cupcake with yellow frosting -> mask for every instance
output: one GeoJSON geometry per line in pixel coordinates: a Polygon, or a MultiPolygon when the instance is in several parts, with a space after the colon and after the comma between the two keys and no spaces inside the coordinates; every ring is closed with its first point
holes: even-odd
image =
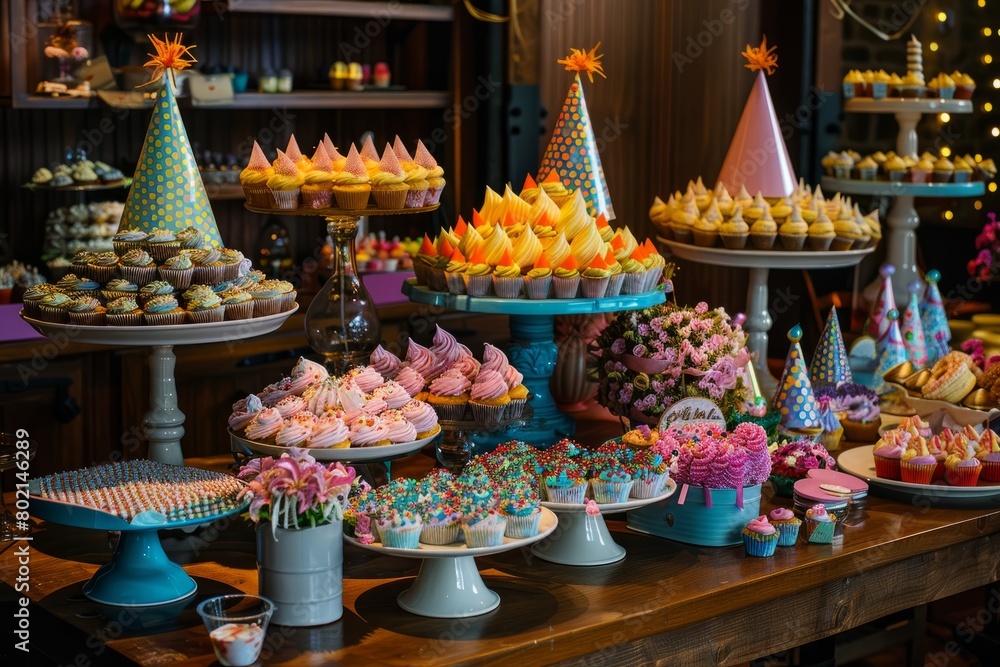
{"type": "Polygon", "coordinates": [[[341,209],[357,211],[367,208],[367,204],[371,190],[370,179],[367,171],[356,149],[352,144],[343,170],[336,173],[333,178],[333,193],[338,205],[341,209]]]}
{"type": "Polygon", "coordinates": [[[553,170],[547,174],[540,185],[540,187],[553,201],[557,206],[561,208],[574,197],[574,192],[566,187],[557,173],[553,170]]]}
{"type": "Polygon", "coordinates": [[[516,263],[523,268],[532,267],[542,254],[543,250],[541,242],[530,227],[526,227],[513,245],[513,258],[516,263]]]}
{"type": "Polygon", "coordinates": [[[548,256],[542,252],[532,269],[523,277],[525,293],[528,299],[539,300],[547,299],[552,280],[553,272],[550,265],[548,256]]]}
{"type": "Polygon", "coordinates": [[[248,164],[240,173],[240,181],[248,204],[253,207],[270,209],[272,205],[271,193],[267,186],[268,179],[273,173],[273,169],[256,140],[255,140],[248,164]]]}
{"type": "Polygon", "coordinates": [[[465,278],[465,273],[468,263],[459,249],[455,248],[445,268],[445,277],[448,287],[448,291],[452,294],[461,295],[466,293],[465,278]]]}
{"type": "Polygon", "coordinates": [[[704,215],[695,222],[692,229],[694,243],[699,246],[706,247],[714,247],[719,241],[720,228],[722,224],[722,216],[717,206],[713,201],[709,206],[704,215]]]}
{"type": "Polygon", "coordinates": [[[304,178],[302,173],[290,158],[282,151],[278,149],[278,156],[273,165],[273,172],[267,181],[267,186],[270,190],[276,209],[287,210],[298,208],[301,188],[304,183],[304,178]]]}
{"type": "Polygon", "coordinates": [[[588,298],[601,298],[606,295],[607,289],[611,274],[607,264],[599,253],[592,260],[590,264],[581,274],[581,279],[580,286],[583,297],[588,298]]]}
{"type": "Polygon", "coordinates": [[[956,71],[950,75],[955,84],[955,91],[954,95],[955,99],[971,99],[976,87],[974,80],[967,74],[956,71]]]}
{"type": "Polygon", "coordinates": [[[408,187],[405,203],[405,208],[415,208],[423,206],[429,187],[429,182],[427,178],[428,170],[417,164],[407,151],[398,134],[393,142],[393,150],[405,174],[405,182],[408,187]]]}
{"type": "Polygon", "coordinates": [[[679,242],[689,244],[693,244],[693,234],[694,226],[698,218],[698,212],[697,207],[693,199],[686,201],[680,208],[676,209],[671,217],[670,227],[674,238],[679,242]]]}
{"type": "Polygon", "coordinates": [[[379,168],[375,174],[370,176],[371,192],[378,208],[386,210],[396,210],[404,208],[408,187],[405,182],[405,174],[391,146],[387,143],[383,152],[379,168]]]}
{"type": "Polygon", "coordinates": [[[945,157],[941,156],[934,164],[933,179],[935,183],[947,183],[951,181],[955,171],[955,165],[945,157]]]}
{"type": "Polygon", "coordinates": [[[333,163],[324,146],[321,142],[317,147],[311,161],[311,169],[304,173],[304,181],[301,192],[304,206],[318,209],[331,207],[332,195],[333,163]]]}
{"type": "Polygon", "coordinates": [[[849,70],[848,74],[844,77],[842,84],[842,91],[844,99],[850,99],[856,97],[861,97],[865,92],[865,83],[863,75],[860,70],[849,70]]]}
{"type": "Polygon", "coordinates": [[[606,296],[618,296],[621,292],[625,276],[623,270],[622,266],[616,258],[612,249],[609,246],[604,256],[604,260],[610,273],[606,296]]]}
{"type": "Polygon", "coordinates": [[[568,241],[573,242],[578,235],[588,231],[594,227],[594,220],[587,211],[586,203],[580,191],[576,191],[568,203],[561,207],[560,219],[556,226],[557,230],[564,232],[568,241]]]}
{"type": "Polygon", "coordinates": [[[782,221],[792,213],[792,207],[784,197],[777,199],[774,203],[770,205],[770,210],[772,217],[775,221],[782,221]]]}
{"type": "Polygon", "coordinates": [[[753,198],[748,206],[744,206],[743,211],[743,217],[750,224],[762,217],[766,210],[773,221],[773,216],[770,216],[770,207],[763,197],[761,192],[758,192],[753,198]]]}
{"type": "Polygon", "coordinates": [[[805,244],[808,233],[808,226],[801,214],[801,208],[797,203],[792,209],[791,213],[781,225],[778,231],[780,240],[783,248],[790,251],[801,251],[805,244]]]}
{"type": "Polygon", "coordinates": [[[484,254],[484,248],[480,246],[475,249],[469,259],[465,272],[466,290],[469,296],[479,297],[483,297],[488,295],[493,284],[492,276],[493,268],[486,262],[484,254]]]}
{"type": "Polygon", "coordinates": [[[954,182],[959,183],[968,183],[971,179],[973,171],[972,167],[963,157],[958,157],[954,162],[954,182]]]}
{"type": "Polygon", "coordinates": [[[513,246],[509,237],[504,233],[499,223],[493,227],[493,232],[485,241],[482,247],[486,263],[492,266],[498,265],[505,253],[513,254],[513,246]]]}
{"type": "Polygon", "coordinates": [[[923,97],[925,90],[925,80],[921,72],[908,71],[896,88],[898,96],[905,98],[918,98],[923,97]]]}
{"type": "Polygon", "coordinates": [[[874,181],[878,171],[878,165],[871,156],[869,156],[864,158],[855,165],[855,167],[858,171],[861,180],[870,181],[874,181]]]}
{"type": "Polygon", "coordinates": [[[552,284],[555,292],[556,298],[567,299],[576,297],[580,284],[581,278],[576,260],[571,253],[553,272],[552,284]]]}
{"type": "Polygon", "coordinates": [[[807,232],[809,248],[815,251],[828,251],[836,235],[834,229],[834,224],[821,206],[814,221],[808,227],[808,232],[807,232]]]}
{"type": "Polygon", "coordinates": [[[547,228],[553,237],[556,234],[555,229],[560,217],[560,210],[546,193],[540,190],[534,202],[531,207],[527,220],[528,224],[535,230],[536,234],[541,234],[541,228],[547,228]]]}
{"type": "Polygon", "coordinates": [[[520,297],[523,289],[524,283],[521,274],[521,268],[513,259],[508,249],[501,257],[492,274],[494,290],[499,298],[514,299],[520,297]]]}
{"type": "Polygon", "coordinates": [[[834,223],[835,238],[831,244],[830,249],[834,251],[843,251],[850,250],[861,237],[861,234],[854,220],[851,211],[846,214],[842,213],[834,223]]]}
{"type": "Polygon", "coordinates": [[[897,155],[888,158],[883,166],[883,168],[890,181],[898,182],[903,181],[907,173],[907,168],[904,161],[897,155]]]}
{"type": "Polygon", "coordinates": [[[910,176],[913,183],[927,183],[930,179],[934,169],[934,161],[924,156],[910,169],[910,176]]]}
{"type": "Polygon", "coordinates": [[[777,225],[774,221],[769,211],[765,208],[757,220],[754,221],[749,230],[749,238],[752,245],[758,250],[769,250],[773,247],[777,234],[777,225]]]}
{"type": "Polygon", "coordinates": [[[420,140],[418,140],[417,147],[414,158],[416,164],[426,170],[426,174],[425,178],[428,183],[428,188],[422,205],[427,206],[438,205],[446,181],[443,177],[444,171],[439,165],[420,140]]]}
{"type": "Polygon", "coordinates": [[[368,134],[363,144],[359,154],[363,164],[370,178],[379,170],[381,159],[373,142],[372,135],[368,134]]]}
{"type": "Polygon", "coordinates": [[[724,246],[729,249],[740,250],[745,248],[749,234],[749,227],[744,220],[742,214],[742,207],[735,205],[732,210],[732,214],[729,220],[725,222],[720,226],[719,233],[724,246]]]}
{"type": "Polygon", "coordinates": [[[304,174],[311,170],[313,167],[311,160],[307,157],[303,155],[293,134],[291,134],[285,150],[285,153],[301,172],[304,174]]]}
{"type": "Polygon", "coordinates": [[[872,235],[869,233],[869,229],[861,212],[859,206],[855,203],[852,210],[854,222],[859,232],[859,236],[854,245],[854,249],[862,249],[870,247],[873,243],[872,235]]]}
{"type": "Polygon", "coordinates": [[[595,256],[599,254],[603,254],[606,244],[601,238],[600,234],[594,226],[590,227],[575,237],[570,244],[572,253],[580,267],[588,266],[595,256]]]}

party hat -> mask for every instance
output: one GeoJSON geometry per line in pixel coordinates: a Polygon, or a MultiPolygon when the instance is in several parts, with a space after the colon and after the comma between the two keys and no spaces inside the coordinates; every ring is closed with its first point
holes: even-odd
{"type": "Polygon", "coordinates": [[[928,365],[928,355],[924,332],[920,314],[919,296],[923,288],[922,281],[916,280],[909,285],[910,296],[907,308],[903,315],[902,320],[901,332],[903,341],[906,348],[908,359],[918,368],[922,368],[928,365]]]}
{"type": "Polygon", "coordinates": [[[776,47],[767,47],[765,35],[759,48],[748,45],[743,55],[749,62],[744,66],[758,74],[745,106],[724,161],[718,180],[724,184],[730,192],[738,192],[742,185],[751,193],[760,192],[767,197],[787,197],[792,195],[797,186],[797,181],[768,88],[765,72],[770,75],[777,66],[776,47]]]}
{"type": "Polygon", "coordinates": [[[876,342],[876,350],[877,362],[873,378],[873,389],[880,394],[889,390],[882,376],[896,366],[907,361],[907,352],[900,332],[898,320],[899,314],[895,308],[888,312],[887,319],[888,324],[885,332],[876,342]]]}
{"type": "Polygon", "coordinates": [[[833,306],[829,314],[810,367],[810,376],[813,384],[825,384],[836,385],[842,382],[851,382],[852,378],[846,350],[836,310],[833,306]]]}
{"type": "Polygon", "coordinates": [[[927,348],[928,362],[932,364],[948,353],[951,334],[943,301],[937,284],[941,276],[937,270],[930,270],[926,275],[927,286],[923,301],[920,305],[920,312],[927,348]]]}
{"type": "Polygon", "coordinates": [[[814,395],[800,341],[803,334],[801,327],[797,324],[788,332],[788,338],[791,344],[786,360],[786,364],[773,401],[774,406],[780,413],[780,423],[788,430],[813,430],[821,428],[819,408],[814,395]]]}
{"type": "Polygon", "coordinates": [[[878,340],[885,332],[888,326],[886,316],[889,311],[896,309],[891,277],[895,274],[895,267],[890,264],[883,264],[879,271],[882,278],[882,286],[876,299],[869,317],[866,322],[864,329],[864,333],[878,340]]]}
{"type": "Polygon", "coordinates": [[[580,73],[585,72],[593,83],[593,73],[604,75],[600,61],[601,55],[596,54],[599,43],[591,51],[571,49],[571,55],[557,62],[566,66],[566,70],[576,72],[556,122],[552,137],[544,153],[536,179],[540,184],[553,171],[568,189],[581,191],[587,206],[587,213],[594,217],[603,212],[609,221],[615,218],[596,142],[596,137],[584,96],[580,73]]]}
{"type": "Polygon", "coordinates": [[[222,241],[175,97],[174,88],[174,72],[186,69],[194,60],[188,52],[189,47],[181,46],[179,36],[172,41],[149,36],[157,52],[145,66],[155,68],[148,84],[162,79],[162,87],[158,94],[120,223],[122,229],[137,228],[147,232],[162,230],[176,232],[188,227],[193,227],[203,232],[203,243],[221,247],[222,241]]]}

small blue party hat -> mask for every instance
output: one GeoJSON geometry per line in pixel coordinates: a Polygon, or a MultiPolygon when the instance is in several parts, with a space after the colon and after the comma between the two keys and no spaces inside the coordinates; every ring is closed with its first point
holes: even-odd
{"type": "Polygon", "coordinates": [[[836,307],[832,307],[829,314],[810,367],[810,377],[813,384],[827,384],[834,385],[852,380],[847,354],[837,314],[836,307]]]}
{"type": "Polygon", "coordinates": [[[797,324],[788,332],[788,338],[791,344],[786,360],[786,364],[773,401],[775,407],[780,413],[780,423],[788,430],[817,430],[822,428],[818,405],[814,395],[800,341],[803,334],[801,327],[797,324]]]}
{"type": "Polygon", "coordinates": [[[891,309],[887,315],[888,327],[883,335],[876,343],[876,354],[878,360],[874,374],[874,390],[880,394],[887,392],[889,388],[883,378],[884,374],[896,366],[908,360],[907,353],[899,328],[899,312],[895,309],[891,309]]]}

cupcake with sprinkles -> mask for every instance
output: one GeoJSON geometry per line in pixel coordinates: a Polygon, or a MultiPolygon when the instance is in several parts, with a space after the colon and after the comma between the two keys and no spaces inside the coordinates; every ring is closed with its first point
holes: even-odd
{"type": "Polygon", "coordinates": [[[124,292],[113,297],[109,292],[109,288],[112,288],[114,281],[106,286],[104,295],[106,299],[112,300],[124,296],[130,296],[135,299],[138,293],[138,302],[143,305],[151,299],[157,296],[170,295],[174,294],[174,287],[169,283],[165,281],[154,281],[145,285],[140,289],[131,289],[136,287],[122,280],[122,284],[114,285],[114,290],[124,292]]]}
{"type": "Polygon", "coordinates": [[[171,295],[165,295],[152,298],[145,303],[144,310],[144,316],[147,325],[155,326],[162,325],[178,325],[184,322],[185,315],[184,310],[180,307],[176,298],[171,295]]]}
{"type": "Polygon", "coordinates": [[[101,326],[106,324],[106,308],[102,305],[98,299],[92,296],[80,296],[70,302],[67,307],[69,322],[73,324],[91,326],[101,326]]]}
{"type": "MultiPolygon", "coordinates": [[[[630,491],[630,496],[634,498],[645,499],[657,497],[664,491],[669,477],[669,468],[663,456],[648,449],[633,453],[634,457],[631,463],[633,472],[634,483],[630,491]]],[[[632,449],[626,451],[632,454],[632,449]]]]}
{"type": "Polygon", "coordinates": [[[142,324],[143,320],[143,311],[139,307],[134,297],[122,297],[108,303],[106,307],[107,312],[106,315],[107,324],[113,326],[138,326],[142,324]]]}
{"type": "Polygon", "coordinates": [[[418,502],[418,510],[423,526],[419,542],[437,546],[450,544],[458,540],[461,529],[460,499],[453,480],[448,473],[427,476],[420,484],[420,496],[418,502]]]}
{"type": "Polygon", "coordinates": [[[252,296],[246,291],[236,288],[231,288],[221,294],[222,303],[225,309],[224,319],[228,321],[251,319],[253,315],[254,304],[252,296]]]}
{"type": "Polygon", "coordinates": [[[190,254],[180,254],[169,258],[158,268],[159,277],[168,283],[174,288],[180,290],[186,289],[191,285],[195,271],[194,264],[190,254]]]}
{"type": "Polygon", "coordinates": [[[499,508],[502,515],[506,519],[505,537],[516,539],[534,537],[539,532],[542,515],[540,501],[537,489],[532,485],[522,480],[512,480],[501,487],[499,508]]]}

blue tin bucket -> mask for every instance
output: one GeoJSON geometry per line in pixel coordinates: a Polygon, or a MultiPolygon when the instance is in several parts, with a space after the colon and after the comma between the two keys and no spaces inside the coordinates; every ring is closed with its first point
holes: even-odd
{"type": "Polygon", "coordinates": [[[729,546],[742,544],[741,532],[749,521],[758,517],[760,510],[761,484],[742,489],[742,509],[738,503],[738,495],[736,489],[706,489],[695,487],[682,487],[679,491],[663,501],[628,512],[627,526],[632,530],[689,544],[714,547],[729,546]]]}

